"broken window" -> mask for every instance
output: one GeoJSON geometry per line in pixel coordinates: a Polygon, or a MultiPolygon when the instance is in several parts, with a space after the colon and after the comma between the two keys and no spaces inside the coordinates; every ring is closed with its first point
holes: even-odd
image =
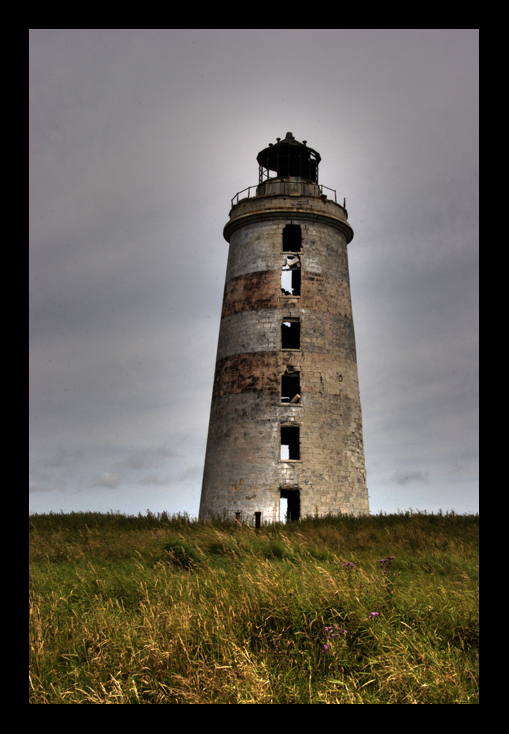
{"type": "Polygon", "coordinates": [[[281,489],[280,500],[280,522],[292,522],[300,519],[300,491],[297,489],[281,489]]]}
{"type": "Polygon", "coordinates": [[[281,389],[281,402],[287,404],[300,404],[300,373],[289,374],[288,372],[282,376],[281,389]]]}
{"type": "Polygon", "coordinates": [[[281,426],[281,452],[280,456],[281,460],[300,460],[300,428],[293,426],[281,426]]]}
{"type": "Polygon", "coordinates": [[[284,295],[300,296],[301,290],[301,263],[298,255],[286,256],[286,262],[282,269],[281,286],[281,290],[284,295]]]}
{"type": "Polygon", "coordinates": [[[300,323],[299,319],[293,319],[289,318],[282,321],[282,349],[300,349],[300,323]]]}
{"type": "Polygon", "coordinates": [[[283,252],[301,252],[301,228],[299,225],[287,224],[283,230],[283,252]]]}

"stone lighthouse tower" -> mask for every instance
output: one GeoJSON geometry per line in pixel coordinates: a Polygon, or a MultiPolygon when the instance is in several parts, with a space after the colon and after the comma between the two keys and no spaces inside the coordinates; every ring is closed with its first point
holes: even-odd
{"type": "Polygon", "coordinates": [[[336,202],[336,192],[318,184],[319,154],[289,133],[258,153],[259,183],[236,194],[223,235],[230,244],[216,364],[199,518],[219,517],[253,523],[256,514],[264,523],[327,515],[369,513],[355,344],[348,266],[347,247],[354,235],[345,208],[336,202]]]}

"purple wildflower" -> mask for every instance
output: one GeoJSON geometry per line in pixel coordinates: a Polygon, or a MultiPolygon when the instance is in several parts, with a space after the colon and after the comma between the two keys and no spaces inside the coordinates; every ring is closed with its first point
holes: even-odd
{"type": "Polygon", "coordinates": [[[333,647],[327,642],[332,638],[337,637],[342,634],[346,636],[347,630],[341,629],[336,625],[334,625],[329,627],[325,627],[325,631],[327,634],[327,641],[324,645],[321,651],[322,653],[326,653],[328,650],[333,651],[333,647]]]}
{"type": "Polygon", "coordinates": [[[395,559],[395,556],[389,556],[389,557],[382,559],[378,562],[378,568],[382,570],[384,574],[386,574],[389,567],[395,559]]]}
{"type": "Polygon", "coordinates": [[[358,562],[349,562],[342,564],[342,568],[349,569],[354,569],[358,562]]]}

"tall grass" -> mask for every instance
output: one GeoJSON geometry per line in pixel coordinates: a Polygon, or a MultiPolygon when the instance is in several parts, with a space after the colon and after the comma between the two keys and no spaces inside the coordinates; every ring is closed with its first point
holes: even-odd
{"type": "Polygon", "coordinates": [[[358,518],[329,518],[255,529],[224,523],[206,523],[162,515],[130,517],[118,514],[74,513],[70,515],[35,515],[30,518],[30,702],[36,704],[149,704],[284,704],[455,704],[478,703],[478,516],[445,514],[433,515],[405,513],[358,518]]]}

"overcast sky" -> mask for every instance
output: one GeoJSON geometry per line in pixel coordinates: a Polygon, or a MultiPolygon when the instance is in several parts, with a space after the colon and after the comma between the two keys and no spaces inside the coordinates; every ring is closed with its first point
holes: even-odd
{"type": "Polygon", "coordinates": [[[257,152],[289,131],[321,154],[320,181],[345,198],[354,235],[349,258],[371,512],[404,509],[478,511],[478,30],[469,29],[33,29],[30,34],[30,367],[31,371],[30,510],[34,512],[85,510],[137,512],[198,512],[228,246],[222,235],[234,193],[258,182],[257,152]]]}

